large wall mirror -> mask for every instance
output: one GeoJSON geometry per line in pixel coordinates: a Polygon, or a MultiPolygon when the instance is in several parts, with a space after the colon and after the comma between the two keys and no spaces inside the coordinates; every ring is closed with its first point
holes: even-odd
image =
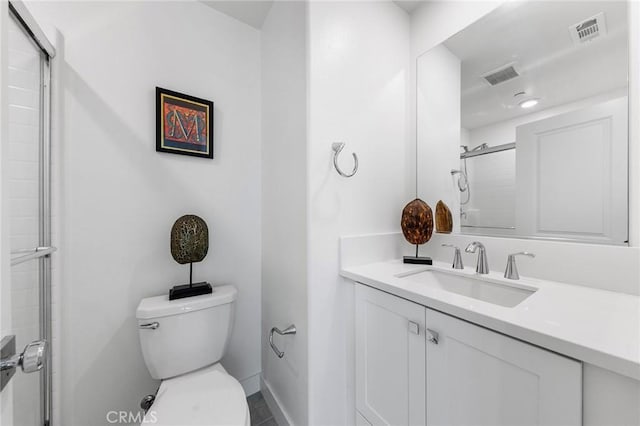
{"type": "Polygon", "coordinates": [[[440,198],[451,208],[455,233],[565,240],[623,245],[628,241],[628,14],[626,2],[529,1],[506,3],[419,57],[417,63],[417,195],[433,206],[440,198]]]}

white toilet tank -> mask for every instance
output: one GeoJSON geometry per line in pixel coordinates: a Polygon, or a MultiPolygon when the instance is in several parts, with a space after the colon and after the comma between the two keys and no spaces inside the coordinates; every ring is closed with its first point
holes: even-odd
{"type": "Polygon", "coordinates": [[[146,298],[141,301],[136,311],[142,353],[147,367],[152,377],[156,379],[166,379],[199,369],[218,362],[225,354],[232,327],[234,312],[234,303],[237,293],[236,288],[230,285],[213,287],[213,294],[197,296],[169,301],[168,295],[146,298]]]}

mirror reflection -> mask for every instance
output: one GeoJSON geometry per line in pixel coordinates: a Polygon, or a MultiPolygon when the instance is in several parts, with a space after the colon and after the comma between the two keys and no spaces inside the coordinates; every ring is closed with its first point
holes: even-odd
{"type": "Polygon", "coordinates": [[[628,232],[628,38],[627,3],[608,2],[508,2],[418,58],[417,66],[417,152],[418,196],[433,206],[441,198],[454,214],[455,233],[569,240],[610,244],[626,244],[628,232]]]}

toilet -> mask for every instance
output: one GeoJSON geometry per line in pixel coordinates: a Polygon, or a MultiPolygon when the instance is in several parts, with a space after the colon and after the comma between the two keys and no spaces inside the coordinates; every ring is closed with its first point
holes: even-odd
{"type": "Polygon", "coordinates": [[[232,285],[214,287],[214,293],[169,301],[168,294],[142,299],[136,311],[140,343],[145,363],[151,376],[162,381],[152,405],[145,415],[143,423],[164,426],[212,425],[241,426],[250,425],[250,415],[245,393],[239,382],[227,373],[219,362],[225,353],[231,332],[237,291],[232,285]]]}

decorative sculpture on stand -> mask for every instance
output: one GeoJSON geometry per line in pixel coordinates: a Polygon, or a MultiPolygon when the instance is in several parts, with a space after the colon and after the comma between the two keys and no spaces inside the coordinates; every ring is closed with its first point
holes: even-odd
{"type": "Polygon", "coordinates": [[[441,200],[439,200],[436,206],[436,216],[435,220],[436,224],[436,233],[451,233],[453,228],[453,220],[451,212],[447,205],[441,200]]]}
{"type": "Polygon", "coordinates": [[[431,209],[427,203],[417,198],[406,205],[403,210],[402,214],[401,225],[404,237],[410,243],[416,245],[416,256],[404,256],[403,262],[413,264],[423,264],[432,265],[432,259],[428,257],[419,257],[419,245],[423,244],[429,241],[432,235],[433,229],[433,214],[431,209]]]}
{"type": "Polygon", "coordinates": [[[212,293],[212,288],[210,284],[206,282],[193,283],[193,264],[202,261],[206,256],[208,252],[209,242],[209,234],[206,222],[200,217],[193,215],[185,215],[176,220],[171,231],[171,253],[175,261],[181,264],[190,263],[189,284],[177,285],[170,290],[169,300],[171,300],[212,293]]]}

